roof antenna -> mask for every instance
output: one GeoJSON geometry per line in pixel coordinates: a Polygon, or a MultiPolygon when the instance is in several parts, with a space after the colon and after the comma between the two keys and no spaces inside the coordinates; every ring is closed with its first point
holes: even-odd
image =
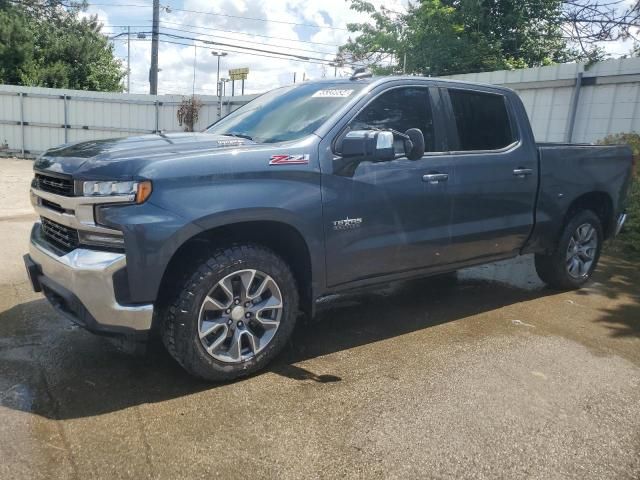
{"type": "Polygon", "coordinates": [[[351,75],[350,80],[357,80],[365,78],[369,78],[373,76],[372,72],[368,71],[365,67],[359,67],[354,69],[352,76],[351,75]]]}

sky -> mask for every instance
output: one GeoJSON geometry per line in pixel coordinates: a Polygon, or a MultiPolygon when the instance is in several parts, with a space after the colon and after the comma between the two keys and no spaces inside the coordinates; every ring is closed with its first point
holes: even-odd
{"type": "MultiPolygon", "coordinates": [[[[347,0],[161,0],[160,30],[175,35],[266,50],[278,51],[309,58],[332,60],[341,44],[354,35],[346,30],[347,23],[366,21],[368,17],[350,9],[347,0]]],[[[211,54],[213,50],[229,52],[221,60],[220,77],[228,77],[229,68],[249,67],[250,72],[245,84],[245,94],[257,93],[294,82],[294,73],[297,80],[349,75],[351,68],[337,69],[294,59],[271,58],[238,52],[236,48],[198,43],[194,49],[193,40],[171,39],[171,41],[188,45],[160,42],[158,94],[216,94],[217,58],[211,54]]],[[[131,93],[149,93],[148,77],[151,44],[150,37],[152,14],[151,0],[90,0],[86,15],[97,14],[104,26],[103,31],[111,36],[124,34],[114,40],[116,54],[126,67],[127,51],[126,26],[131,26],[130,60],[131,66],[131,93]],[[146,39],[138,39],[138,32],[145,32],[146,39]]],[[[631,42],[614,42],[602,44],[610,55],[617,56],[628,53],[631,48],[631,42]]],[[[400,11],[405,10],[407,0],[373,0],[374,5],[400,11]]],[[[240,94],[240,82],[236,82],[236,94],[240,94]]]]}

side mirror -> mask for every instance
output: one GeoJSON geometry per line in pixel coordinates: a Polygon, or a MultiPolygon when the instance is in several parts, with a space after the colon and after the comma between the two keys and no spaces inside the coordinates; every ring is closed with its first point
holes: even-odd
{"type": "Polygon", "coordinates": [[[391,160],[395,158],[394,145],[394,136],[392,132],[386,131],[360,130],[355,130],[347,133],[341,142],[340,151],[341,156],[346,159],[356,159],[360,161],[369,161],[378,162],[391,160]]]}
{"type": "Polygon", "coordinates": [[[425,141],[424,136],[421,130],[416,128],[411,128],[406,131],[405,134],[406,137],[404,141],[405,150],[405,154],[409,160],[417,160],[423,157],[425,150],[425,141]]]}

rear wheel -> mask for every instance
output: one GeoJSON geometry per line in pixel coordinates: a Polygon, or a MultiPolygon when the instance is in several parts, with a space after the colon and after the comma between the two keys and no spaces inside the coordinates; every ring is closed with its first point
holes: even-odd
{"type": "Polygon", "coordinates": [[[596,267],[600,256],[603,240],[602,226],[599,218],[592,210],[584,210],[575,214],[571,220],[566,224],[555,251],[549,255],[536,254],[535,259],[535,264],[537,272],[541,279],[551,287],[565,290],[578,288],[588,281],[596,267]]]}
{"type": "Polygon", "coordinates": [[[285,345],[294,327],[298,309],[298,293],[294,278],[287,264],[271,250],[261,246],[248,244],[215,251],[209,259],[201,263],[186,283],[172,306],[165,311],[162,326],[163,341],[173,357],[190,373],[208,380],[219,381],[229,380],[252,373],[266,366],[285,345]]]}

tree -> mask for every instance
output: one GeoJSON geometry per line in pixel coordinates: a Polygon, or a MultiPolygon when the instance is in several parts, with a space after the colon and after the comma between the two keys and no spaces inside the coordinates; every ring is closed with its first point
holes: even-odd
{"type": "Polygon", "coordinates": [[[621,2],[610,2],[605,6],[596,1],[586,0],[563,1],[559,0],[423,0],[409,5],[406,12],[395,12],[383,7],[378,10],[366,0],[351,0],[351,9],[370,15],[372,22],[347,25],[350,31],[361,33],[341,47],[339,55],[342,61],[367,63],[379,74],[406,69],[407,73],[442,75],[480,71],[532,67],[581,59],[594,61],[603,57],[602,51],[596,44],[596,38],[613,40],[629,36],[637,16],[638,5],[620,12],[610,5],[621,2]],[[593,16],[595,10],[609,20],[603,23],[593,16]]]}
{"type": "Polygon", "coordinates": [[[588,57],[601,53],[601,49],[596,44],[600,42],[632,39],[638,41],[636,35],[640,27],[640,0],[566,0],[562,2],[563,8],[559,19],[559,23],[565,34],[573,42],[578,45],[583,54],[588,57]]]}
{"type": "Polygon", "coordinates": [[[123,91],[122,81],[124,71],[119,60],[114,56],[113,47],[100,32],[102,26],[95,17],[81,18],[79,13],[87,5],[78,2],[64,3],[58,0],[25,0],[21,2],[0,0],[0,83],[101,91],[123,91]]]}
{"type": "Polygon", "coordinates": [[[189,97],[183,97],[180,105],[177,111],[177,118],[180,126],[184,126],[184,132],[194,132],[194,127],[198,120],[200,110],[203,105],[199,98],[195,96],[189,97]]]}

